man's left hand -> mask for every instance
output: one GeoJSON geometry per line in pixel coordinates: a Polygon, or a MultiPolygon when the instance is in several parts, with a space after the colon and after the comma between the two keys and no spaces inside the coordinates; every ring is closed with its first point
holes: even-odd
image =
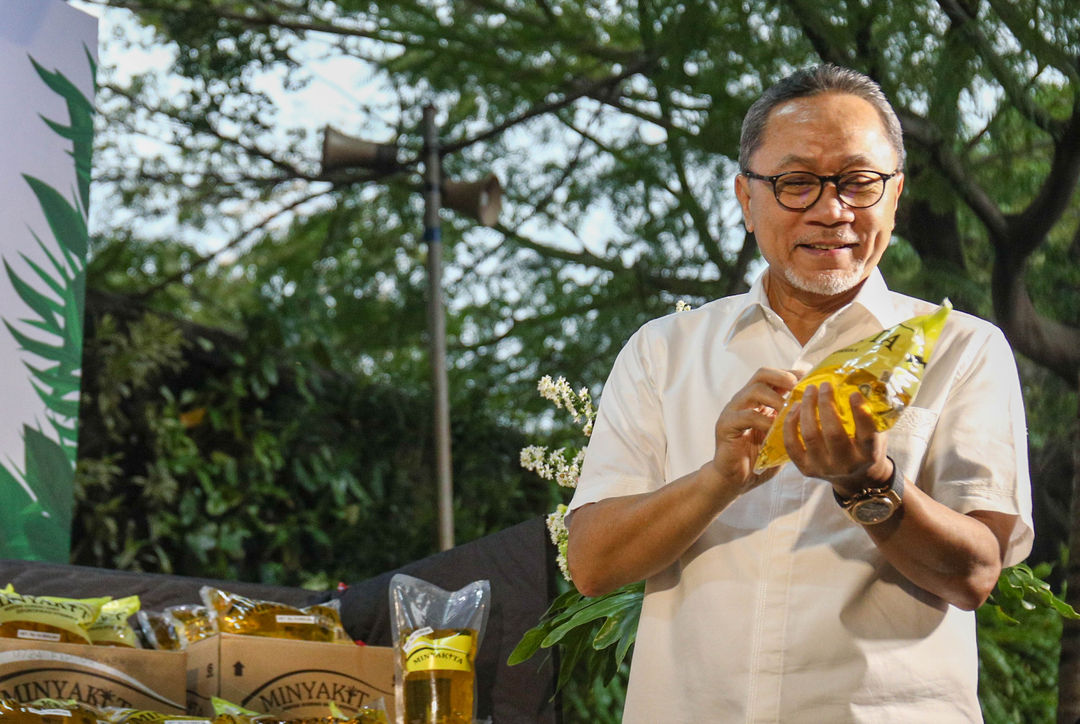
{"type": "Polygon", "coordinates": [[[855,428],[854,438],[844,428],[831,384],[824,383],[819,387],[810,384],[803,392],[802,400],[789,411],[784,424],[783,439],[789,458],[805,476],[826,479],[841,497],[850,497],[865,489],[884,485],[891,478],[893,462],[886,457],[887,433],[877,431],[867,400],[858,392],[852,393],[849,399],[855,428]]]}

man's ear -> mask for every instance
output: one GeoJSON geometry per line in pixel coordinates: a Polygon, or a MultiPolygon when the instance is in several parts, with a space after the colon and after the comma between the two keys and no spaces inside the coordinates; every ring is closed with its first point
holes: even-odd
{"type": "Polygon", "coordinates": [[[744,226],[748,232],[753,233],[754,229],[750,206],[750,198],[749,179],[740,173],[734,178],[734,190],[741,207],[744,221],[744,226]]]}

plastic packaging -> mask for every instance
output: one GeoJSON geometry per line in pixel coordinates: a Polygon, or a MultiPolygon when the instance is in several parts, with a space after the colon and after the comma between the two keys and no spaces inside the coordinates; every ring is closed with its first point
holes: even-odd
{"type": "Polygon", "coordinates": [[[392,613],[392,632],[395,651],[395,683],[397,724],[472,724],[475,717],[475,660],[485,629],[490,606],[490,583],[486,580],[476,581],[454,592],[448,592],[423,580],[403,574],[395,574],[390,581],[390,605],[392,613]]]}
{"type": "Polygon", "coordinates": [[[129,623],[129,618],[137,613],[140,607],[140,598],[134,595],[106,602],[103,606],[97,618],[87,629],[91,642],[98,645],[124,646],[134,648],[139,648],[139,640],[135,631],[129,623]]]}
{"type": "Polygon", "coordinates": [[[183,604],[167,607],[163,612],[166,620],[175,634],[180,649],[185,649],[194,642],[208,637],[216,633],[215,620],[207,606],[194,604],[183,604]]]}
{"type": "Polygon", "coordinates": [[[102,605],[108,601],[109,597],[78,599],[20,594],[10,590],[0,591],[0,637],[68,643],[89,644],[90,640],[87,629],[99,615],[102,605]]]}
{"type": "Polygon", "coordinates": [[[139,626],[138,630],[145,647],[162,650],[180,650],[180,642],[175,628],[170,618],[164,612],[140,610],[135,614],[139,626]]]}
{"type": "Polygon", "coordinates": [[[215,620],[218,632],[320,642],[353,644],[344,629],[338,609],[339,600],[300,608],[281,603],[254,599],[204,585],[200,593],[215,620]]]}
{"type": "Polygon", "coordinates": [[[769,429],[755,463],[755,473],[783,464],[789,460],[783,441],[783,424],[792,406],[800,401],[807,386],[829,382],[832,386],[842,422],[849,435],[854,435],[854,422],[847,398],[857,390],[867,399],[878,431],[889,430],[919,389],[925,368],[952,306],[947,298],[933,313],[914,317],[858,342],[835,351],[802,378],[791,392],[769,429]]]}

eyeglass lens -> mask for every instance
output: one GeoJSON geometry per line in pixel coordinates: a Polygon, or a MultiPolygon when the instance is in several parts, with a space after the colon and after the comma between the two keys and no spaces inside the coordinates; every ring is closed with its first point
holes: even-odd
{"type": "MultiPolygon", "coordinates": [[[[776,198],[784,206],[794,209],[804,209],[814,204],[822,193],[825,181],[814,174],[794,172],[785,174],[775,180],[774,187],[776,198]]],[[[880,175],[858,172],[841,176],[835,183],[840,199],[848,206],[856,208],[864,208],[875,205],[884,193],[885,181],[880,175]]]]}

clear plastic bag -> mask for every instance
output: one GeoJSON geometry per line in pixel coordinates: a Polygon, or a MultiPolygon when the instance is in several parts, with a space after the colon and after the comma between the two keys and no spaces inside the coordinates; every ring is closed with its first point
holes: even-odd
{"type": "Polygon", "coordinates": [[[454,592],[449,592],[420,579],[397,573],[390,581],[390,603],[395,654],[395,681],[396,715],[398,724],[472,724],[475,717],[475,660],[484,632],[490,607],[490,583],[486,580],[476,581],[454,592]]]}

